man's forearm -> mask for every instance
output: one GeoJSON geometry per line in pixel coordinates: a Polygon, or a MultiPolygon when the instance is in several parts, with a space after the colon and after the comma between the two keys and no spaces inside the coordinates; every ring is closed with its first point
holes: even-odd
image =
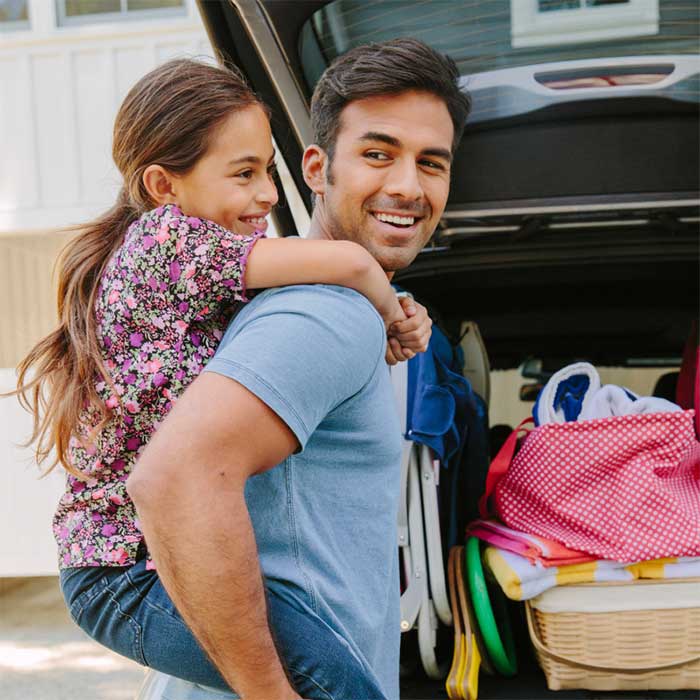
{"type": "Polygon", "coordinates": [[[143,531],[163,584],[188,625],[229,685],[245,700],[296,698],[282,667],[268,625],[264,588],[258,560],[255,539],[242,490],[227,489],[224,474],[218,490],[213,484],[189,482],[186,492],[159,494],[157,498],[134,495],[143,531]]]}

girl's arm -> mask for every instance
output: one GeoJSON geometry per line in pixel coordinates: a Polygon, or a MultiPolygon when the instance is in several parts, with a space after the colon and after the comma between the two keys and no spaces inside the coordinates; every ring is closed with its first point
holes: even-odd
{"type": "Polygon", "coordinates": [[[309,240],[295,238],[285,239],[260,239],[253,247],[248,257],[245,269],[245,286],[249,289],[264,288],[298,284],[332,284],[352,288],[367,297],[381,315],[387,328],[394,322],[405,320],[405,315],[385,272],[367,250],[358,244],[348,241],[309,240]]]}

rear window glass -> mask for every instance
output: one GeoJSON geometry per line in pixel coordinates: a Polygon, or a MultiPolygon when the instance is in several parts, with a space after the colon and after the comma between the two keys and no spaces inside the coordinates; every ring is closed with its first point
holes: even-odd
{"type": "Polygon", "coordinates": [[[335,0],[315,13],[303,28],[300,44],[301,59],[308,86],[312,89],[323,70],[338,55],[359,44],[407,36],[418,38],[455,59],[463,76],[498,69],[544,63],[605,57],[693,54],[698,53],[698,34],[700,30],[700,5],[694,0],[469,0],[393,0],[378,2],[363,0],[335,0]]]}

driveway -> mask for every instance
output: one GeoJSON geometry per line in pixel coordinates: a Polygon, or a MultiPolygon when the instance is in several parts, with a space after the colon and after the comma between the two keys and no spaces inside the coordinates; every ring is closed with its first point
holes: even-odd
{"type": "Polygon", "coordinates": [[[144,674],[142,667],[102,647],[87,637],[70,619],[63,603],[56,576],[32,579],[14,580],[0,579],[0,699],[5,700],[133,700],[144,674]]]}

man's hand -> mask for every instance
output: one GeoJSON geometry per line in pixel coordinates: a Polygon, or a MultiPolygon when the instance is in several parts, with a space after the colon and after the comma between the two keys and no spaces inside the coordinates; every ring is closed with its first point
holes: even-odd
{"type": "Polygon", "coordinates": [[[400,302],[407,319],[403,321],[396,322],[389,328],[386,358],[388,364],[393,365],[412,358],[419,352],[424,352],[427,348],[432,332],[432,321],[428,315],[426,308],[409,297],[401,297],[400,302]]]}

